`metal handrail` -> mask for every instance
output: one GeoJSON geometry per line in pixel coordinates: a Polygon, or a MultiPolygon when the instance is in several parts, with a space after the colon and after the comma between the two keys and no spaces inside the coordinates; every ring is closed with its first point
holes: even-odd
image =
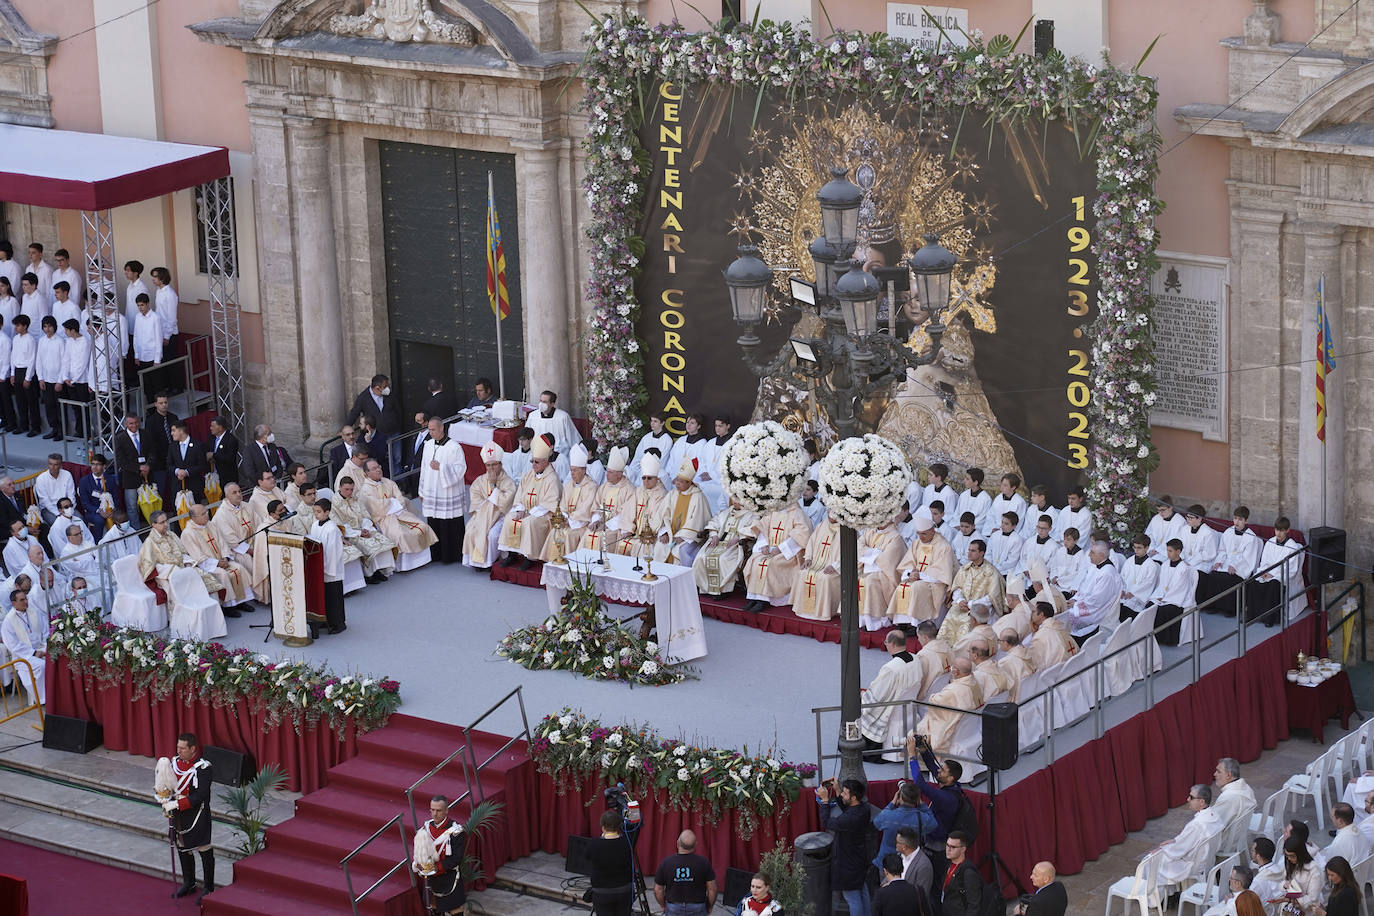
{"type": "MultiPolygon", "coordinates": [[[[403,867],[408,865],[410,860],[409,851],[405,837],[401,813],[393,817],[339,862],[344,871],[346,883],[354,916],[358,914],[358,902],[364,899],[373,891],[403,867]],[[387,831],[393,824],[397,826],[402,848],[402,859],[359,895],[354,895],[349,862],[367,846],[387,831]]],[[[413,889],[416,885],[414,873],[410,872],[410,881],[413,889]]]]}
{"type": "MultiPolygon", "coordinates": [[[[1192,664],[1192,682],[1199,680],[1201,672],[1201,657],[1204,652],[1235,637],[1237,642],[1236,658],[1246,652],[1247,585],[1289,563],[1302,563],[1309,548],[1305,547],[1256,572],[1249,577],[1185,611],[1179,618],[1156,625],[1152,631],[1108,654],[1098,654],[1090,663],[1063,680],[1045,686],[1037,693],[1017,699],[1020,707],[1039,700],[1045,704],[1044,726],[1039,741],[1044,750],[1046,766],[1054,760],[1054,717],[1056,691],[1062,691],[1083,676],[1093,676],[1096,689],[1089,705],[1089,715],[1095,715],[1094,737],[1100,738],[1104,732],[1103,710],[1107,702],[1121,697],[1103,696],[1106,664],[1118,656],[1145,651],[1144,675],[1147,709],[1154,706],[1154,680],[1183,665],[1192,664]],[[1188,616],[1195,616],[1194,626],[1200,626],[1202,612],[1233,595],[1238,595],[1237,627],[1208,642],[1201,637],[1192,640],[1189,654],[1155,672],[1154,664],[1158,633],[1181,622],[1188,616]]],[[[861,709],[878,709],[901,704],[913,712],[923,708],[937,708],[983,718],[983,711],[946,707],[923,699],[861,703],[861,709]]],[[[821,715],[842,711],[840,706],[813,708],[817,732],[817,773],[823,772],[824,761],[839,758],[839,753],[825,754],[821,715]]],[[[1288,617],[1290,599],[1296,595],[1289,592],[1287,576],[1279,606],[1256,616],[1263,617],[1278,611],[1280,625],[1285,628],[1293,621],[1288,617]]],[[[981,760],[950,754],[941,754],[952,759],[983,765],[981,760]]],[[[1022,749],[1038,746],[1021,736],[1022,749]]],[[[1363,610],[1364,588],[1359,588],[1359,611],[1363,610]]],[[[881,754],[905,749],[901,747],[883,747],[881,754]]],[[[1338,598],[1355,589],[1353,585],[1344,590],[1338,598]]],[[[904,721],[910,721],[909,714],[904,712],[904,721]]],[[[1322,609],[1329,605],[1322,600],[1322,609]]]]}
{"type": "Polygon", "coordinates": [[[461,745],[427,773],[417,780],[406,789],[405,793],[412,821],[413,827],[418,830],[420,825],[414,801],[415,790],[423,783],[435,775],[455,759],[461,757],[461,762],[464,772],[464,782],[467,787],[466,791],[449,802],[449,810],[464,800],[474,795],[474,781],[470,770],[466,745],[461,745]]]}
{"type": "Polygon", "coordinates": [[[23,682],[24,689],[29,698],[29,703],[11,713],[9,706],[9,693],[0,692],[0,702],[4,711],[4,717],[0,719],[0,723],[8,722],[31,711],[37,710],[39,722],[33,727],[40,731],[43,731],[44,715],[44,697],[31,695],[32,687],[35,683],[32,664],[26,658],[15,658],[0,665],[0,671],[11,669],[16,680],[21,675],[18,667],[21,663],[28,672],[28,680],[23,682]]]}

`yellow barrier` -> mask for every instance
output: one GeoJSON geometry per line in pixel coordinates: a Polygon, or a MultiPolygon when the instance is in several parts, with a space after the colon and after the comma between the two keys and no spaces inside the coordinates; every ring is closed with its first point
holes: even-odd
{"type": "MultiPolygon", "coordinates": [[[[0,707],[4,714],[0,721],[0,725],[23,715],[30,711],[37,710],[39,714],[39,723],[33,726],[38,731],[43,731],[43,701],[41,697],[29,697],[30,703],[13,712],[10,711],[10,695],[0,692],[0,707]]],[[[0,665],[0,673],[9,668],[13,673],[14,677],[25,688],[26,696],[33,681],[33,667],[27,659],[15,659],[0,665]],[[20,680],[20,672],[19,665],[23,665],[28,674],[28,680],[20,680]]]]}

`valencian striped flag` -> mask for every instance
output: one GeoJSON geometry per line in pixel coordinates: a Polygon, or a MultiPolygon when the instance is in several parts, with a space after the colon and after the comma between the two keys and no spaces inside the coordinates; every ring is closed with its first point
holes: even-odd
{"type": "Polygon", "coordinates": [[[498,321],[509,316],[510,304],[506,273],[506,262],[501,237],[499,222],[495,207],[492,179],[489,173],[488,209],[486,229],[487,289],[489,300],[492,310],[498,321]]]}
{"type": "Polygon", "coordinates": [[[1323,291],[1324,276],[1318,278],[1317,293],[1317,338],[1316,381],[1316,433],[1318,440],[1325,442],[1326,405],[1325,398],[1326,378],[1335,368],[1331,330],[1329,319],[1325,311],[1323,291]]]}

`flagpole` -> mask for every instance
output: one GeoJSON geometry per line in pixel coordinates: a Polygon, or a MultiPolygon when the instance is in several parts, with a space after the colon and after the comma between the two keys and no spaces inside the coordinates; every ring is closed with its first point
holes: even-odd
{"type": "MultiPolygon", "coordinates": [[[[497,290],[497,300],[493,307],[496,326],[496,343],[498,363],[498,386],[499,397],[505,399],[504,380],[504,366],[500,306],[498,285],[497,290]]],[[[491,236],[491,216],[494,211],[494,191],[493,174],[489,169],[488,174],[489,205],[488,220],[488,258],[495,258],[491,249],[495,241],[491,236]]],[[[494,263],[491,270],[495,271],[496,267],[494,263]]]]}
{"type": "MultiPolygon", "coordinates": [[[[1319,293],[1318,297],[1319,305],[1319,322],[1318,335],[1323,341],[1318,358],[1322,361],[1323,376],[1325,373],[1326,350],[1332,344],[1324,338],[1326,320],[1324,316],[1325,305],[1324,300],[1325,272],[1319,276],[1319,293]]],[[[1322,526],[1326,528],[1328,515],[1327,508],[1328,495],[1327,490],[1327,446],[1325,434],[1320,439],[1321,446],[1322,482],[1322,526]]]]}

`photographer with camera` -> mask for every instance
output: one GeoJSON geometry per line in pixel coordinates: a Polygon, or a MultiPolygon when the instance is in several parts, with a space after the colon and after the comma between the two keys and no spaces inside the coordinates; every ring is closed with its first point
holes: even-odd
{"type": "Polygon", "coordinates": [[[958,783],[962,776],[962,765],[956,760],[947,760],[940,765],[925,738],[909,734],[906,745],[912,782],[918,787],[923,798],[928,802],[937,826],[925,836],[926,848],[937,876],[942,874],[947,864],[945,841],[949,833],[956,830],[962,831],[972,841],[978,836],[977,812],[958,783]],[[933,783],[922,777],[920,766],[922,762],[934,779],[933,783]]]}
{"type": "Polygon", "coordinates": [[[867,840],[871,824],[871,810],[865,799],[865,785],[857,779],[847,779],[837,788],[833,777],[816,789],[816,797],[820,807],[821,826],[835,834],[832,865],[833,888],[840,891],[848,906],[851,916],[871,916],[871,900],[867,882],[868,869],[867,840]]]}
{"type": "Polygon", "coordinates": [[[591,888],[589,892],[595,916],[631,916],[634,887],[634,874],[633,847],[629,838],[623,833],[624,823],[620,810],[608,809],[601,815],[602,836],[592,841],[588,850],[591,869],[591,888]]]}

